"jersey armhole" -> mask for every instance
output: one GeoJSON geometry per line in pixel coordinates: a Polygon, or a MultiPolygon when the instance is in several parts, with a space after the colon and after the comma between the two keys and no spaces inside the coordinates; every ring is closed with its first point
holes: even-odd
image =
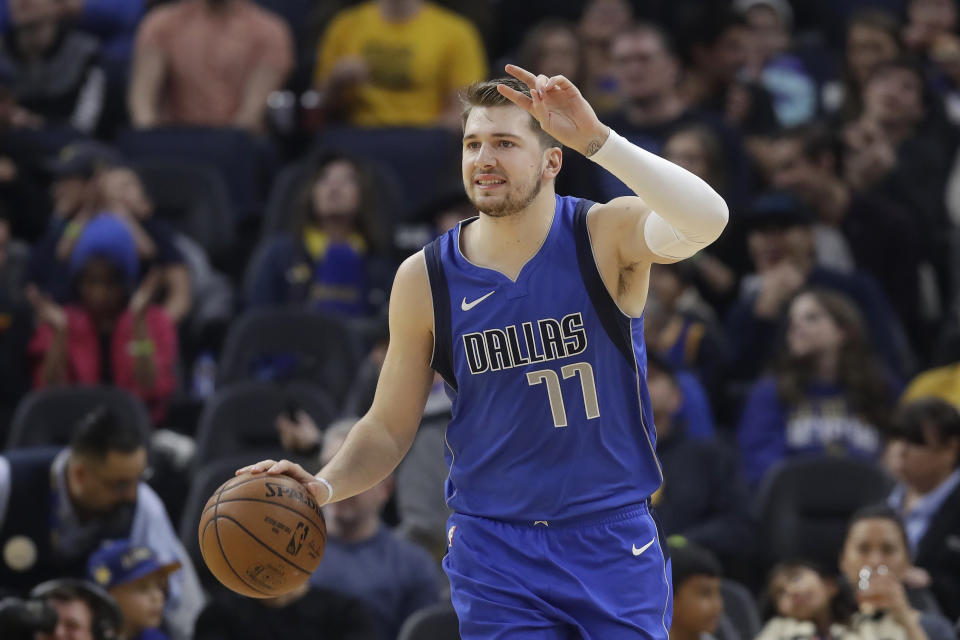
{"type": "Polygon", "coordinates": [[[424,247],[424,254],[427,270],[433,306],[434,326],[434,343],[430,366],[437,372],[452,389],[457,390],[453,366],[452,337],[452,324],[449,288],[441,257],[439,244],[442,237],[433,241],[424,247]]]}
{"type": "Polygon", "coordinates": [[[632,319],[623,313],[607,289],[602,279],[591,244],[587,219],[589,211],[595,203],[586,199],[580,199],[574,210],[574,232],[578,265],[582,281],[587,290],[591,303],[595,310],[607,335],[624,357],[631,367],[635,367],[635,357],[632,336],[632,319]]]}

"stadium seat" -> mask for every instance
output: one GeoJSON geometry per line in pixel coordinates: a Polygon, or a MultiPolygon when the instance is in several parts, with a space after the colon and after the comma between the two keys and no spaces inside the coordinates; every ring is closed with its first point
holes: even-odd
{"type": "Polygon", "coordinates": [[[263,459],[278,459],[284,457],[304,465],[311,469],[316,467],[316,462],[294,457],[278,449],[273,449],[233,456],[212,461],[205,465],[194,475],[180,520],[178,532],[179,537],[189,556],[202,583],[207,589],[216,588],[219,583],[206,567],[203,561],[199,546],[198,525],[203,508],[210,497],[219,486],[234,476],[235,470],[263,459]]]}
{"type": "Polygon", "coordinates": [[[221,175],[215,170],[206,165],[159,159],[143,159],[136,162],[134,166],[155,206],[155,215],[169,222],[177,230],[196,241],[206,252],[208,256],[218,255],[230,247],[234,237],[234,217],[227,188],[221,175]]]}
{"type": "Polygon", "coordinates": [[[411,614],[403,624],[396,640],[460,640],[458,621],[455,611],[450,603],[440,603],[422,609],[411,614]]]}
{"type": "Polygon", "coordinates": [[[226,338],[218,373],[218,386],[244,380],[256,379],[269,381],[310,380],[320,385],[340,402],[345,398],[360,359],[360,336],[348,329],[344,321],[328,315],[294,309],[274,310],[255,309],[247,312],[232,324],[226,338]]]}
{"type": "Polygon", "coordinates": [[[452,185],[461,184],[460,171],[459,143],[457,137],[450,131],[438,128],[379,128],[371,129],[342,127],[328,129],[321,134],[317,142],[319,148],[346,152],[366,159],[375,165],[388,167],[398,179],[403,192],[394,209],[393,218],[399,221],[408,221],[411,217],[452,185]]]}
{"type": "Polygon", "coordinates": [[[200,418],[196,438],[197,447],[194,459],[195,465],[198,469],[214,459],[246,452],[281,447],[275,426],[276,417],[287,410],[304,410],[322,430],[337,415],[336,404],[326,391],[311,383],[293,382],[283,386],[267,382],[247,381],[233,384],[219,390],[205,405],[200,418]]]}
{"type": "Polygon", "coordinates": [[[74,426],[88,412],[100,406],[105,406],[115,412],[121,419],[129,421],[141,428],[147,440],[152,430],[149,415],[141,402],[126,391],[112,387],[73,386],[34,390],[25,396],[18,406],[12,420],[6,448],[11,449],[39,446],[65,445],[69,443],[74,426]]]}
{"type": "Polygon", "coordinates": [[[806,457],[784,461],[769,471],[758,492],[759,530],[758,538],[763,546],[762,555],[768,566],[788,558],[802,558],[817,561],[826,566],[835,566],[849,518],[858,508],[884,500],[890,489],[892,482],[876,464],[855,459],[826,457],[806,457]]]}
{"type": "Polygon", "coordinates": [[[721,583],[721,594],[723,602],[724,617],[741,640],[753,640],[759,633],[762,627],[760,615],[755,600],[749,590],[744,586],[734,581],[724,578],[721,583]]]}
{"type": "Polygon", "coordinates": [[[134,162],[145,160],[162,160],[200,164],[216,169],[225,180],[232,202],[232,210],[240,219],[260,214],[274,163],[273,152],[266,141],[259,140],[241,129],[180,126],[167,126],[146,130],[125,130],[116,137],[116,144],[123,154],[134,162]]]}

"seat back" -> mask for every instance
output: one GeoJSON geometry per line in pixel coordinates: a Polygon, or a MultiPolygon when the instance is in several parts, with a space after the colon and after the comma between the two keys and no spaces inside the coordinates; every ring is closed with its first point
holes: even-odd
{"type": "Polygon", "coordinates": [[[441,603],[426,607],[411,614],[401,627],[397,640],[460,640],[458,619],[451,603],[441,603]]]}
{"type": "Polygon", "coordinates": [[[800,557],[819,562],[826,566],[835,565],[849,518],[859,508],[882,501],[889,492],[892,482],[876,464],[848,458],[819,456],[787,460],[770,471],[760,489],[758,501],[760,529],[758,539],[763,542],[765,559],[769,565],[785,559],[800,557]]]}
{"type": "Polygon", "coordinates": [[[310,416],[321,430],[325,428],[337,414],[336,403],[323,389],[312,383],[295,381],[285,385],[256,381],[244,381],[231,384],[219,390],[204,406],[197,431],[194,464],[199,468],[219,458],[281,447],[275,424],[276,419],[282,413],[302,410],[310,416]]]}
{"type": "Polygon", "coordinates": [[[721,595],[723,602],[724,617],[742,640],[751,640],[758,635],[762,627],[761,619],[756,602],[750,591],[744,586],[734,581],[724,578],[721,582],[721,595]]]}
{"type": "Polygon", "coordinates": [[[180,232],[196,241],[210,255],[216,255],[229,247],[233,241],[235,217],[231,209],[229,193],[223,178],[216,170],[204,164],[158,159],[140,159],[134,166],[155,206],[155,215],[166,220],[180,232]]]}
{"type": "Polygon", "coordinates": [[[245,313],[232,324],[226,338],[218,373],[218,385],[253,379],[277,381],[308,380],[315,382],[341,403],[354,377],[360,354],[359,337],[353,334],[341,319],[320,313],[291,309],[254,309],[245,313]]]}
{"type": "Polygon", "coordinates": [[[59,387],[35,390],[26,395],[18,406],[14,414],[7,443],[8,449],[69,444],[74,427],[81,418],[94,409],[103,406],[113,411],[121,420],[136,425],[144,433],[144,441],[147,441],[152,430],[150,418],[144,406],[138,399],[122,389],[102,386],[98,387],[77,386],[73,387],[59,387]]]}

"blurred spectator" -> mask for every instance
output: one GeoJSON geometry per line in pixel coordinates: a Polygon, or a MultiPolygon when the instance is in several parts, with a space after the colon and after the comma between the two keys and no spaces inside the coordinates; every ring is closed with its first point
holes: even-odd
{"type": "Polygon", "coordinates": [[[881,451],[882,431],[887,425],[895,394],[866,337],[862,319],[851,302],[838,294],[823,290],[807,289],[794,296],[788,307],[788,323],[779,357],[772,376],[763,378],[754,385],[746,402],[738,429],[738,439],[747,479],[756,486],[775,463],[788,457],[803,455],[844,455],[869,459],[878,458],[881,451]]]}
{"type": "Polygon", "coordinates": [[[924,588],[910,588],[908,581],[912,573],[906,533],[902,522],[892,510],[884,506],[860,509],[851,519],[840,554],[839,563],[840,570],[853,589],[860,613],[870,617],[876,631],[868,637],[895,637],[924,638],[928,640],[951,640],[955,638],[950,622],[941,616],[931,595],[924,588]]]}
{"type": "Polygon", "coordinates": [[[806,128],[789,130],[778,135],[771,146],[771,181],[775,187],[788,190],[813,212],[817,220],[814,229],[816,260],[819,265],[839,272],[850,273],[860,270],[873,276],[881,286],[914,341],[921,339],[919,280],[920,251],[916,237],[916,224],[907,212],[894,203],[868,189],[854,191],[840,176],[839,141],[824,128],[811,126],[806,128]]]}
{"type": "Polygon", "coordinates": [[[928,573],[929,586],[944,613],[951,619],[960,619],[960,551],[955,547],[960,535],[960,415],[952,405],[935,398],[926,398],[904,405],[895,417],[886,459],[892,475],[899,481],[887,501],[904,520],[910,551],[916,566],[928,573]]]}
{"type": "Polygon", "coordinates": [[[943,366],[930,369],[920,373],[910,381],[901,399],[902,403],[911,402],[920,398],[936,397],[960,408],[960,361],[943,366]]]}
{"type": "Polygon", "coordinates": [[[954,167],[959,137],[957,130],[945,121],[931,98],[922,69],[914,62],[903,58],[877,65],[864,86],[862,115],[845,126],[843,137],[846,147],[843,159],[844,177],[855,191],[871,189],[878,195],[905,207],[912,213],[914,226],[919,232],[920,249],[935,267],[942,287],[949,279],[947,232],[950,227],[945,198],[947,185],[954,167]]]}
{"type": "Polygon", "coordinates": [[[122,617],[116,603],[106,592],[94,585],[78,579],[60,578],[37,585],[31,592],[29,601],[10,597],[0,603],[0,632],[6,640],[110,640],[121,638],[122,617]]]}
{"type": "Polygon", "coordinates": [[[737,380],[752,379],[760,374],[772,355],[777,327],[784,316],[787,302],[804,286],[824,288],[847,296],[854,302],[868,326],[870,339],[891,370],[899,374],[907,369],[909,353],[886,298],[873,281],[858,273],[846,274],[815,265],[813,218],[791,195],[779,191],[758,195],[747,215],[748,250],[756,272],[742,279],[740,297],[727,316],[727,332],[731,347],[732,374],[737,380]]]}
{"type": "Polygon", "coordinates": [[[148,128],[163,125],[195,125],[211,127],[235,127],[257,133],[264,132],[268,95],[282,86],[294,63],[293,42],[289,28],[282,20],[248,0],[181,0],[154,9],[144,19],[138,31],[128,99],[132,122],[138,128],[148,128]]]}
{"type": "Polygon", "coordinates": [[[862,95],[867,79],[878,65],[894,60],[904,52],[904,46],[900,36],[900,24],[896,17],[882,10],[870,8],[859,11],[852,15],[846,29],[846,41],[842,77],[841,81],[824,85],[822,100],[824,110],[830,114],[837,114],[844,121],[857,117],[863,108],[862,95]]]}
{"type": "Polygon", "coordinates": [[[109,542],[92,554],[87,563],[88,579],[109,592],[119,606],[123,619],[122,637],[126,640],[167,640],[167,635],[160,629],[168,588],[168,576],[182,568],[178,561],[161,563],[149,547],[136,546],[125,540],[109,542]]]}
{"type": "MultiPolygon", "coordinates": [[[[612,67],[617,79],[620,101],[619,110],[603,115],[604,122],[632,142],[653,153],[661,154],[668,137],[680,128],[698,124],[703,125],[717,136],[723,153],[724,187],[722,193],[731,203],[732,210],[745,196],[749,180],[746,157],[738,134],[724,124],[721,119],[688,108],[679,93],[677,84],[680,71],[680,64],[668,35],[658,27],[650,24],[639,24],[616,33],[611,44],[612,67]]],[[[607,200],[633,192],[603,171],[600,183],[602,199],[607,200]]]]}
{"type": "Polygon", "coordinates": [[[255,600],[220,591],[201,613],[196,624],[193,640],[234,640],[240,638],[256,638],[260,640],[284,640],[314,638],[326,640],[375,640],[380,637],[372,619],[361,603],[356,599],[307,583],[287,594],[280,597],[255,600]]]}
{"type": "Polygon", "coordinates": [[[908,0],[906,14],[907,22],[903,30],[903,38],[906,45],[913,53],[923,56],[929,54],[941,38],[945,37],[949,38],[954,36],[958,26],[958,15],[955,0],[908,0]]]}
{"type": "Polygon", "coordinates": [[[562,19],[548,18],[533,26],[526,34],[518,52],[518,64],[531,72],[548,76],[563,75],[580,87],[585,71],[584,49],[575,25],[562,19]]]}
{"type": "Polygon", "coordinates": [[[431,2],[420,0],[368,0],[356,6],[344,9],[335,16],[319,43],[314,83],[322,96],[322,110],[330,112],[335,119],[344,119],[355,126],[416,126],[443,125],[459,131],[461,124],[460,105],[456,94],[462,87],[486,78],[488,71],[483,45],[477,30],[468,20],[431,2]]]}
{"type": "Polygon", "coordinates": [[[721,585],[722,569],[718,561],[710,552],[679,536],[672,536],[669,542],[669,554],[672,566],[672,582],[674,595],[672,623],[669,632],[669,640],[710,640],[717,632],[723,612],[723,600],[721,594],[721,585]]]}
{"type": "Polygon", "coordinates": [[[11,28],[4,36],[4,54],[15,68],[15,93],[23,108],[41,118],[49,126],[70,126],[81,132],[90,133],[96,128],[104,102],[105,76],[99,60],[99,45],[92,37],[72,31],[62,23],[59,14],[59,0],[9,0],[9,8],[11,28]]]}
{"type": "Polygon", "coordinates": [[[107,169],[119,163],[119,155],[109,146],[94,141],[82,141],[65,146],[47,168],[54,174],[51,189],[53,210],[45,233],[32,248],[24,280],[35,285],[52,296],[57,302],[63,302],[70,296],[68,262],[57,257],[57,248],[64,235],[76,234],[82,227],[81,221],[87,220],[95,213],[99,197],[99,176],[107,169]]]}
{"type": "Polygon", "coordinates": [[[651,357],[648,368],[648,381],[656,431],[656,447],[663,474],[663,484],[652,498],[664,535],[680,535],[726,558],[743,557],[752,537],[747,490],[733,453],[720,443],[690,438],[687,433],[687,425],[677,414],[683,399],[681,390],[671,370],[656,357],[651,357]]]}
{"type": "Polygon", "coordinates": [[[579,34],[583,48],[585,65],[582,84],[576,85],[582,88],[584,94],[598,113],[615,110],[619,105],[618,77],[614,69],[611,46],[618,33],[623,30],[629,30],[633,23],[633,13],[631,4],[625,0],[588,0],[584,5],[579,24],[579,34]]]}
{"type": "MultiPolygon", "coordinates": [[[[726,162],[720,138],[711,127],[700,124],[691,124],[678,127],[666,138],[662,153],[663,157],[695,174],[721,194],[729,194],[726,162]]],[[[737,231],[732,228],[707,250],[699,252],[690,263],[694,268],[695,281],[700,291],[709,303],[716,309],[724,308],[736,296],[737,272],[746,268],[742,250],[737,246],[737,231]]]]}
{"type": "Polygon", "coordinates": [[[383,262],[387,241],[376,218],[376,192],[371,171],[357,161],[339,154],[331,154],[322,159],[306,183],[299,205],[299,213],[291,232],[268,239],[260,260],[253,263],[248,299],[250,306],[279,306],[290,305],[351,316],[369,316],[375,309],[371,299],[372,292],[386,290],[389,270],[383,262]]]}
{"type": "MultiPolygon", "coordinates": [[[[311,584],[356,597],[367,605],[383,640],[395,638],[403,622],[411,613],[438,600],[439,588],[434,562],[424,550],[399,538],[381,522],[379,514],[392,493],[392,478],[387,478],[376,486],[349,499],[329,504],[324,507],[328,538],[323,561],[310,580],[311,584]]],[[[346,420],[332,424],[325,431],[321,457],[323,465],[329,461],[345,440],[354,421],[346,420]]]]}
{"type": "Polygon", "coordinates": [[[303,456],[317,456],[320,452],[322,432],[308,413],[302,410],[297,410],[292,416],[285,412],[278,415],[274,424],[282,447],[287,450],[303,456]]]}
{"type": "Polygon", "coordinates": [[[855,618],[858,607],[849,583],[844,579],[806,560],[793,560],[780,563],[771,570],[763,597],[767,607],[764,618],[769,618],[756,640],[811,640],[825,638],[870,638],[867,628],[859,628],[864,620],[855,618]]]}
{"type": "Polygon", "coordinates": [[[146,404],[156,424],[165,416],[167,403],[176,385],[177,338],[174,326],[161,307],[151,303],[160,282],[160,273],[154,270],[136,287],[138,260],[133,237],[121,221],[110,215],[100,215],[84,226],[70,257],[71,282],[76,293],[76,303],[61,306],[34,286],[27,291],[39,324],[28,349],[34,364],[34,385],[38,387],[68,384],[112,384],[130,391],[146,404]]]}
{"type": "Polygon", "coordinates": [[[692,285],[694,271],[688,263],[668,265],[654,265],[651,270],[648,299],[646,304],[644,329],[648,348],[656,351],[676,369],[686,369],[696,373],[700,381],[710,390],[714,390],[726,358],[726,349],[723,332],[717,323],[715,313],[700,297],[692,285]]]}
{"type": "Polygon", "coordinates": [[[195,617],[203,605],[204,596],[187,554],[178,539],[161,500],[142,479],[148,461],[144,435],[133,425],[122,422],[111,411],[99,409],[80,419],[68,449],[27,449],[8,452],[0,458],[0,543],[6,551],[0,569],[0,585],[24,591],[39,581],[57,576],[84,576],[88,555],[107,539],[129,538],[132,544],[153,548],[161,563],[180,562],[183,568],[171,576],[169,601],[165,613],[165,621],[174,638],[181,640],[189,638],[195,617]]]}
{"type": "Polygon", "coordinates": [[[6,426],[19,400],[29,387],[27,378],[23,373],[26,369],[26,349],[31,329],[32,320],[21,282],[29,252],[25,245],[11,238],[9,221],[0,207],[0,442],[6,442],[6,426]]]}
{"type": "Polygon", "coordinates": [[[773,96],[773,105],[779,124],[783,126],[793,126],[807,122],[815,116],[818,108],[818,89],[801,58],[791,51],[793,11],[788,0],[736,0],[732,6],[743,18],[749,28],[747,73],[749,77],[761,84],[773,96]]]}
{"type": "Polygon", "coordinates": [[[692,12],[684,33],[687,46],[687,56],[691,66],[684,80],[684,89],[688,100],[702,109],[723,119],[727,125],[742,131],[745,136],[760,136],[773,132],[779,124],[774,111],[772,96],[765,88],[755,82],[747,81],[743,74],[748,61],[747,52],[748,27],[743,18],[719,5],[711,3],[702,5],[692,12]]]}

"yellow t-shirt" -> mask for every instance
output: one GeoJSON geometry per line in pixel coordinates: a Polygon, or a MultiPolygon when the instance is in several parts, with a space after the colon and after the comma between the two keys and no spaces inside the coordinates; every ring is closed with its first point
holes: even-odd
{"type": "Polygon", "coordinates": [[[434,124],[448,103],[450,95],[463,86],[486,78],[487,68],[485,53],[478,32],[467,19],[427,2],[415,17],[401,23],[391,23],[384,20],[375,2],[371,1],[340,12],[333,20],[320,42],[315,77],[318,86],[323,84],[338,60],[349,55],[363,58],[370,67],[370,78],[357,88],[351,97],[350,120],[356,126],[420,126],[434,124]]]}

